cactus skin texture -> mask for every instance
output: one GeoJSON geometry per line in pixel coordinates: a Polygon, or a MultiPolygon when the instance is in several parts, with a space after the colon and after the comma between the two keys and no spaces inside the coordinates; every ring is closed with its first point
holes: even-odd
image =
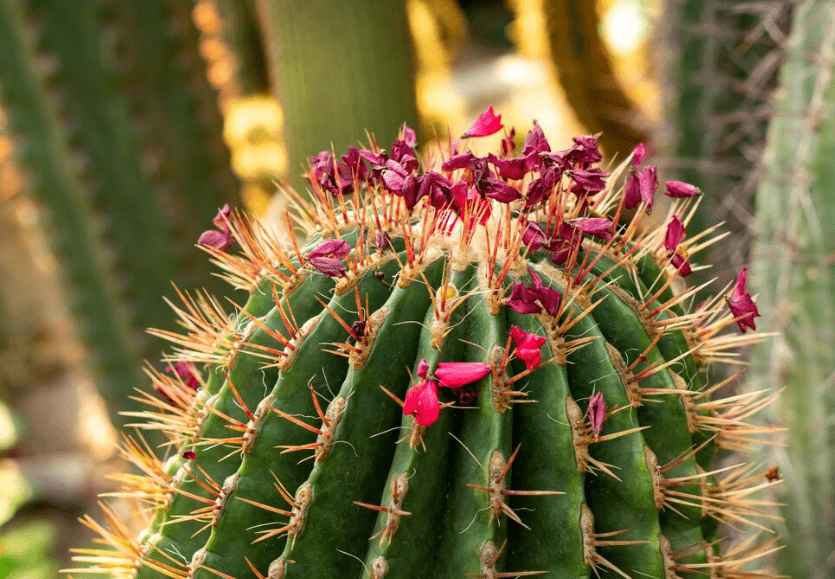
{"type": "MultiPolygon", "coordinates": [[[[177,452],[160,461],[139,438],[125,438],[124,455],[145,473],[124,476],[124,493],[146,504],[147,529],[135,538],[106,506],[109,527],[85,518],[85,524],[99,531],[111,549],[82,551],[77,559],[117,578],[304,577],[510,577],[544,573],[561,578],[630,577],[769,577],[742,569],[771,551],[775,540],[757,544],[751,532],[719,553],[716,521],[728,521],[747,532],[758,528],[763,505],[748,496],[765,479],[747,466],[711,472],[712,454],[743,446],[763,434],[743,419],[770,400],[757,395],[720,399],[722,384],[705,384],[705,366],[733,359],[735,348],[758,339],[735,330],[738,322],[720,295],[692,313],[683,310],[693,292],[683,290],[664,245],[667,228],[644,230],[638,223],[647,203],[640,205],[632,222],[618,222],[630,158],[609,176],[592,166],[600,157],[595,138],[577,138],[570,150],[554,153],[536,125],[526,139],[524,178],[505,179],[505,158],[432,153],[419,169],[413,154],[414,133],[406,129],[387,154],[374,147],[337,164],[327,153],[312,160],[313,202],[297,194],[293,222],[312,240],[283,246],[248,219],[232,214],[225,222],[238,246],[227,252],[208,248],[231,282],[252,294],[231,318],[211,297],[185,294],[178,312],[189,333],[167,336],[177,345],[170,357],[192,365],[201,387],[194,391],[179,376],[151,371],[156,386],[170,401],[150,395],[145,428],[165,430],[177,452]],[[333,176],[351,174],[339,187],[333,176]]],[[[467,133],[478,137],[501,129],[491,108],[467,133]]],[[[709,231],[680,242],[691,256],[711,242],[709,231]]],[[[672,211],[686,222],[696,205],[693,197],[674,200],[672,211]]],[[[733,303],[753,307],[749,295],[735,295],[733,303]]]]}
{"type": "Polygon", "coordinates": [[[146,327],[170,324],[170,310],[161,297],[175,297],[170,283],[213,283],[205,260],[195,260],[191,248],[201,227],[236,188],[222,140],[220,119],[196,52],[196,33],[190,19],[190,2],[174,0],[130,3],[84,0],[77,2],[3,0],[0,4],[0,71],[3,101],[18,148],[17,163],[32,176],[28,190],[46,210],[54,250],[61,266],[81,336],[89,347],[100,390],[117,425],[126,423],[116,410],[129,410],[134,387],[143,380],[139,362],[162,346],[143,333],[146,327]]]}
{"type": "Polygon", "coordinates": [[[775,458],[786,474],[786,484],[780,487],[788,546],[779,556],[779,570],[794,577],[824,578],[833,576],[833,551],[835,547],[835,480],[833,466],[835,444],[832,417],[835,410],[830,383],[832,369],[835,364],[831,335],[835,322],[831,296],[835,295],[835,273],[832,268],[834,226],[830,209],[835,208],[835,176],[832,161],[835,156],[835,79],[832,64],[835,53],[835,7],[829,2],[800,2],[795,8],[793,28],[787,48],[788,53],[780,75],[780,87],[763,163],[763,180],[757,195],[757,241],[753,249],[752,274],[758,282],[764,328],[778,334],[752,353],[752,368],[747,387],[751,390],[785,388],[779,411],[769,417],[785,423],[792,435],[784,448],[774,450],[775,458]]]}

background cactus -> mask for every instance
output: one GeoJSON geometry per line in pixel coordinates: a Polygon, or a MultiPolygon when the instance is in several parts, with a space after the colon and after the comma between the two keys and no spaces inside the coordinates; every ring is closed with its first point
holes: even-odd
{"type": "Polygon", "coordinates": [[[666,159],[660,163],[663,174],[694,184],[706,192],[702,211],[694,217],[693,226],[699,229],[724,221],[726,229],[743,238],[744,242],[717,246],[711,260],[735,271],[748,259],[747,251],[753,240],[754,198],[760,176],[759,169],[767,128],[773,112],[773,96],[790,26],[793,2],[778,1],[765,4],[732,0],[667,0],[658,28],[661,84],[665,122],[655,134],[666,159]]]}
{"type": "Polygon", "coordinates": [[[763,160],[763,181],[757,195],[757,240],[753,250],[753,271],[759,290],[764,327],[778,335],[753,352],[749,389],[784,389],[784,399],[772,419],[786,424],[791,435],[787,437],[785,449],[775,449],[773,460],[777,460],[786,475],[786,484],[781,488],[787,548],[780,558],[780,570],[794,577],[822,578],[832,576],[835,565],[832,554],[835,547],[835,480],[832,473],[835,428],[833,422],[832,370],[835,365],[831,336],[835,324],[831,304],[835,290],[832,267],[834,223],[827,212],[835,200],[835,178],[832,161],[835,151],[835,82],[832,65],[835,54],[835,6],[828,2],[803,2],[796,5],[786,61],[782,68],[775,115],[769,127],[768,144],[763,160]]]}
{"type": "MultiPolygon", "coordinates": [[[[479,157],[469,152],[431,153],[420,168],[414,154],[414,133],[406,128],[387,154],[374,147],[335,159],[326,152],[316,157],[309,177],[314,201],[299,197],[288,217],[298,230],[288,248],[240,215],[219,216],[238,246],[230,252],[207,248],[235,286],[249,290],[250,298],[233,317],[207,294],[184,294],[177,312],[188,333],[166,335],[177,346],[169,356],[191,369],[179,375],[148,370],[161,397],[149,393],[144,429],[164,431],[171,441],[161,458],[139,437],[125,437],[124,454],[143,474],[123,476],[123,495],[140,501],[147,526],[137,538],[107,505],[105,526],[88,517],[84,523],[101,534],[106,547],[79,551],[78,560],[114,577],[413,577],[502,577],[551,572],[551,576],[698,577],[706,570],[722,578],[769,576],[742,570],[774,549],[774,539],[758,543],[748,530],[762,528],[763,504],[749,498],[768,478],[744,465],[711,472],[710,462],[717,450],[745,446],[765,433],[744,420],[772,398],[758,394],[721,398],[723,383],[707,384],[704,369],[708,364],[735,360],[733,350],[757,338],[723,331],[753,327],[756,310],[741,274],[725,308],[723,293],[692,312],[684,309],[694,291],[681,288],[682,263],[716,239],[712,230],[682,238],[695,204],[692,195],[674,200],[668,221],[659,229],[643,230],[638,223],[655,191],[646,190],[632,220],[621,222],[624,177],[642,162],[640,150],[610,175],[594,166],[600,159],[596,138],[578,137],[568,150],[554,152],[536,124],[519,155],[507,139],[501,156],[479,157]],[[746,530],[739,543],[718,549],[716,521],[727,521],[746,530]],[[302,248],[296,234],[311,236],[302,248]]],[[[470,138],[499,132],[502,124],[490,108],[466,133],[470,138]]]]}
{"type": "Polygon", "coordinates": [[[114,423],[124,424],[115,409],[129,407],[133,388],[144,380],[138,362],[161,345],[149,340],[143,330],[149,326],[167,327],[171,320],[162,296],[173,296],[171,282],[204,284],[221,291],[204,261],[194,259],[191,248],[201,228],[224,201],[236,199],[237,182],[228,167],[228,155],[221,139],[220,118],[198,54],[189,1],[161,1],[134,3],[81,1],[76,3],[3,1],[0,5],[0,73],[9,130],[18,143],[18,165],[31,176],[27,188],[47,211],[55,252],[63,266],[82,335],[90,347],[101,393],[111,406],[114,423]]]}

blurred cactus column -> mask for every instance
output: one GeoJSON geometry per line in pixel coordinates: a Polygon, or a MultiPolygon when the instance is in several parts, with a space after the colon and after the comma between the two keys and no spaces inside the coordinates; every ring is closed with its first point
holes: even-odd
{"type": "Polygon", "coordinates": [[[763,181],[756,198],[758,239],[754,249],[754,273],[763,328],[780,334],[755,351],[749,381],[751,390],[784,387],[780,418],[788,428],[787,447],[775,451],[785,477],[785,549],[780,553],[781,572],[797,578],[826,579],[835,575],[835,387],[835,228],[835,10],[832,0],[805,1],[796,6],[786,62],[782,67],[775,114],[768,131],[767,146],[763,160],[763,181]]]}
{"type": "Polygon", "coordinates": [[[349,146],[366,141],[366,128],[381,143],[392,143],[403,121],[412,127],[417,127],[417,111],[415,91],[415,68],[405,0],[259,0],[257,5],[264,25],[273,89],[283,109],[286,144],[288,153],[288,182],[297,186],[302,184],[301,173],[309,158],[323,150],[343,151],[349,146]]]}
{"type": "MultiPolygon", "coordinates": [[[[54,250],[63,268],[79,330],[89,346],[100,390],[111,408],[129,409],[133,389],[145,382],[140,361],[162,347],[144,334],[148,326],[174,330],[171,313],[161,297],[173,295],[171,280],[182,286],[207,285],[218,291],[205,256],[195,256],[192,246],[225,200],[235,199],[238,185],[229,168],[215,96],[206,81],[188,0],[144,0],[137,2],[78,0],[0,0],[0,74],[3,104],[18,151],[17,163],[29,177],[27,188],[45,211],[54,250]]],[[[119,425],[127,420],[111,411],[111,418],[119,425]]]]}
{"type": "MultiPolygon", "coordinates": [[[[757,169],[765,141],[766,128],[772,111],[772,96],[777,84],[777,73],[784,56],[786,36],[790,27],[792,0],[757,2],[734,0],[666,0],[659,28],[662,89],[666,122],[658,140],[668,159],[659,166],[668,177],[694,184],[704,190],[703,211],[694,217],[692,228],[699,231],[722,221],[730,231],[750,234],[754,197],[759,175],[757,169]]],[[[727,270],[736,272],[748,259],[742,252],[750,245],[745,240],[738,244],[716,244],[711,262],[726,264],[727,270]]]]}
{"type": "MultiPolygon", "coordinates": [[[[567,100],[579,120],[590,133],[602,132],[599,142],[607,155],[622,158],[630,153],[637,144],[648,140],[649,122],[623,89],[615,74],[610,53],[601,36],[597,0],[541,0],[551,58],[567,100]]],[[[522,2],[515,0],[514,6],[520,7],[522,2]]]]}

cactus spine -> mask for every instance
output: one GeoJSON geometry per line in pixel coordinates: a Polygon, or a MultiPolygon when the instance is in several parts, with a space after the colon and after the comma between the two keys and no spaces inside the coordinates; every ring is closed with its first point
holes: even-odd
{"type": "MultiPolygon", "coordinates": [[[[723,383],[707,385],[704,370],[711,363],[733,360],[733,349],[757,339],[724,331],[753,326],[754,304],[738,284],[727,309],[722,294],[693,312],[684,310],[694,290],[682,290],[675,256],[691,256],[711,243],[712,230],[683,240],[676,232],[678,215],[686,224],[696,205],[692,196],[675,200],[667,227],[645,230],[638,224],[649,200],[640,205],[633,220],[622,222],[623,185],[631,158],[609,175],[593,166],[601,158],[596,139],[581,136],[568,150],[553,152],[538,126],[533,127],[518,158],[507,140],[502,158],[452,151],[431,153],[420,169],[414,155],[414,133],[406,129],[388,152],[373,147],[335,159],[326,152],[312,159],[313,202],[297,195],[293,222],[312,239],[304,248],[295,240],[286,248],[243,217],[224,218],[239,250],[208,249],[233,283],[250,291],[250,298],[231,318],[209,296],[184,294],[178,313],[189,334],[169,336],[176,346],[173,357],[191,365],[200,390],[187,387],[182,376],[152,373],[164,400],[150,395],[145,428],[165,430],[177,452],[159,459],[139,438],[126,438],[125,454],[146,476],[126,476],[124,493],[147,504],[145,532],[134,538],[109,509],[110,529],[86,519],[112,549],[81,552],[80,559],[117,578],[271,577],[505,577],[549,572],[554,577],[699,577],[705,569],[723,579],[746,577],[742,568],[771,551],[773,540],[758,545],[750,535],[719,553],[715,521],[757,528],[763,505],[747,497],[762,476],[746,466],[714,472],[709,465],[716,450],[744,446],[763,433],[741,419],[770,401],[758,395],[721,399],[723,383]]],[[[490,108],[466,133],[472,137],[495,133],[502,127],[490,108]]]]}
{"type": "Polygon", "coordinates": [[[835,81],[832,65],[835,54],[835,8],[830,2],[804,2],[796,5],[787,58],[782,68],[775,114],[768,131],[768,144],[763,161],[763,181],[757,195],[757,242],[754,248],[754,269],[764,316],[763,326],[779,334],[755,352],[749,381],[751,389],[786,387],[778,418],[791,430],[785,449],[775,452],[788,480],[782,489],[785,499],[785,531],[790,541],[780,559],[781,571],[796,577],[824,578],[833,574],[832,552],[835,547],[833,456],[835,430],[831,421],[835,410],[830,383],[835,360],[830,339],[835,322],[830,304],[835,291],[835,274],[832,269],[835,230],[828,211],[835,203],[835,175],[831,161],[835,155],[835,81]]]}
{"type": "Polygon", "coordinates": [[[222,202],[222,191],[235,191],[221,139],[219,117],[198,65],[189,54],[197,50],[188,2],[24,2],[4,0],[0,4],[0,77],[11,133],[18,139],[20,165],[32,175],[30,191],[47,210],[55,249],[72,293],[83,336],[91,347],[99,377],[97,381],[117,424],[125,423],[115,410],[122,408],[143,376],[137,362],[160,346],[149,342],[143,331],[148,326],[169,327],[170,319],[162,295],[173,297],[170,281],[211,283],[207,266],[188,251],[201,226],[222,202]]]}

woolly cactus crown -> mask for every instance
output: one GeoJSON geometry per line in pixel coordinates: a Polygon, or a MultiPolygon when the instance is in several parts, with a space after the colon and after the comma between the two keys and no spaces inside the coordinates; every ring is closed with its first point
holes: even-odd
{"type": "MultiPolygon", "coordinates": [[[[746,466],[711,471],[710,463],[717,449],[736,449],[757,441],[765,431],[745,420],[772,399],[758,393],[716,400],[727,381],[708,385],[706,367],[715,362],[736,362],[735,349],[751,342],[757,313],[741,272],[734,288],[688,310],[695,292],[679,282],[692,271],[691,256],[723,237],[715,229],[688,235],[685,230],[701,192],[685,183],[667,182],[664,192],[674,200],[661,228],[644,228],[641,219],[652,207],[658,183],[656,167],[643,165],[643,145],[612,172],[602,170],[595,136],[578,137],[566,150],[554,151],[536,123],[517,155],[513,131],[506,133],[500,154],[480,157],[457,140],[436,148],[420,163],[413,132],[406,127],[389,150],[352,148],[338,159],[330,151],[311,158],[312,201],[295,194],[287,218],[291,242],[284,244],[259,225],[224,209],[200,241],[231,283],[251,294],[233,317],[209,295],[184,293],[176,309],[186,333],[160,333],[177,345],[166,361],[172,372],[148,370],[158,394],[144,394],[150,407],[138,427],[162,430],[170,437],[161,459],[137,437],[126,437],[124,455],[144,473],[122,475],[123,495],[143,503],[146,529],[136,536],[105,506],[110,529],[86,519],[109,547],[85,551],[78,558],[115,577],[509,577],[550,573],[549,577],[752,577],[746,566],[774,549],[773,540],[759,544],[749,535],[722,550],[716,532],[718,521],[758,530],[768,504],[748,497],[766,479],[746,466]]],[[[463,137],[487,136],[504,128],[491,107],[463,137]]]]}

